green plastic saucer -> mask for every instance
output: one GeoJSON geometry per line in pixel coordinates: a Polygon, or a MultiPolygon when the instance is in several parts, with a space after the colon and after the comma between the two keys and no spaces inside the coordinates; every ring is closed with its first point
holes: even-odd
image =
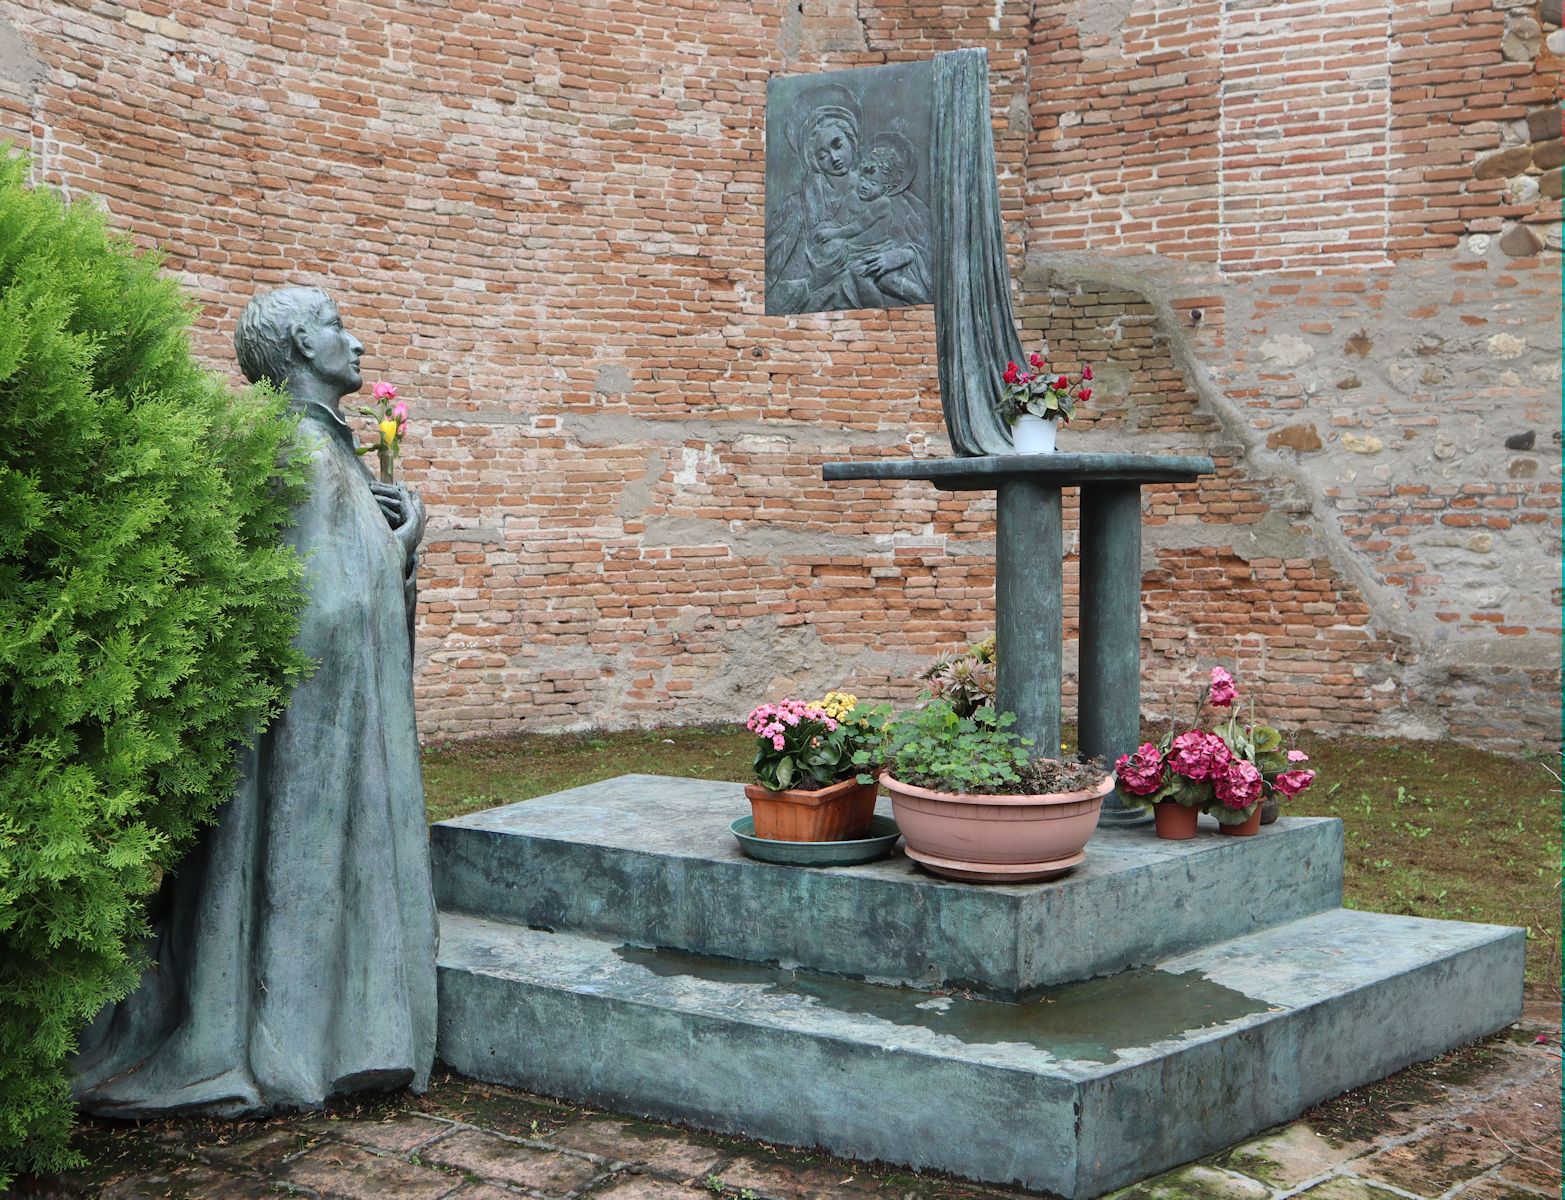
{"type": "Polygon", "coordinates": [[[869,835],[863,838],[845,841],[815,842],[781,841],[754,837],[754,817],[746,816],[732,822],[730,828],[745,855],[762,861],[783,865],[816,867],[852,865],[873,861],[890,854],[900,835],[894,819],[889,816],[877,815],[872,818],[869,835]]]}

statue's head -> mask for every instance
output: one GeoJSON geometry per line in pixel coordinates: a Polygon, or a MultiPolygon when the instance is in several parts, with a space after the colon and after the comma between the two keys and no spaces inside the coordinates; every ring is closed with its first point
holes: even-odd
{"type": "Polygon", "coordinates": [[[814,168],[824,174],[839,177],[846,175],[854,163],[858,145],[858,124],[852,113],[838,107],[823,107],[815,111],[809,125],[809,150],[814,168]]]}
{"type": "Polygon", "coordinates": [[[268,381],[302,399],[316,399],[329,404],[363,386],[359,365],[364,346],[344,329],[337,306],[323,290],[313,287],[286,287],[255,296],[241,313],[235,335],[235,349],[241,371],[250,382],[268,381]]]}
{"type": "Polygon", "coordinates": [[[905,191],[912,184],[916,168],[916,155],[909,140],[897,132],[878,134],[871,142],[858,170],[857,194],[862,201],[905,191]]]}

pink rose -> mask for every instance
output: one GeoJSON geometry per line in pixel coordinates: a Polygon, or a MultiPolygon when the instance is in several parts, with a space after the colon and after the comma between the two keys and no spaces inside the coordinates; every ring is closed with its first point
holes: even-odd
{"type": "Polygon", "coordinates": [[[405,420],[408,414],[408,408],[406,404],[402,402],[398,402],[391,408],[391,415],[396,419],[400,421],[405,420]]]}
{"type": "Polygon", "coordinates": [[[1227,707],[1232,704],[1237,695],[1233,677],[1221,667],[1214,667],[1211,672],[1211,679],[1208,700],[1215,707],[1227,707]]]}
{"type": "Polygon", "coordinates": [[[1275,789],[1291,799],[1310,786],[1315,776],[1315,771],[1307,769],[1300,769],[1283,772],[1276,776],[1274,782],[1275,789]]]}
{"type": "Polygon", "coordinates": [[[1168,760],[1170,770],[1196,781],[1211,779],[1231,761],[1231,753],[1220,737],[1200,730],[1191,730],[1174,738],[1168,760]]]}
{"type": "Polygon", "coordinates": [[[397,394],[397,386],[385,381],[378,381],[373,385],[372,392],[375,399],[381,401],[394,400],[397,394]]]}
{"type": "Polygon", "coordinates": [[[1225,806],[1234,809],[1248,808],[1262,798],[1263,777],[1255,765],[1243,759],[1233,759],[1212,778],[1214,793],[1225,806]]]}
{"type": "Polygon", "coordinates": [[[1120,756],[1116,763],[1116,770],[1121,785],[1127,793],[1140,796],[1153,794],[1163,786],[1166,775],[1161,753],[1154,743],[1144,743],[1134,753],[1120,756]]]}

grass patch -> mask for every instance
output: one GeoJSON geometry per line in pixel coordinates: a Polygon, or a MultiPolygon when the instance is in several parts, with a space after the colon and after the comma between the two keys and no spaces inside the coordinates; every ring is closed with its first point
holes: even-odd
{"type": "Polygon", "coordinates": [[[574,734],[529,734],[500,739],[481,739],[444,744],[427,751],[422,758],[429,820],[436,821],[491,807],[507,804],[629,773],[656,774],[692,778],[747,780],[754,755],[754,737],[739,726],[707,726],[574,734]]]}
{"type": "MultiPolygon", "coordinates": [[[[1529,927],[1527,979],[1557,989],[1561,979],[1561,787],[1543,761],[1506,757],[1450,743],[1305,736],[1287,739],[1309,752],[1320,781],[1284,811],[1292,815],[1335,816],[1345,822],[1345,898],[1350,908],[1529,927]]],[[[517,737],[452,743],[434,748],[423,757],[430,820],[527,799],[627,772],[745,781],[754,753],[754,737],[736,725],[517,737]]],[[[1073,748],[1073,730],[1064,739],[1073,748]]]]}

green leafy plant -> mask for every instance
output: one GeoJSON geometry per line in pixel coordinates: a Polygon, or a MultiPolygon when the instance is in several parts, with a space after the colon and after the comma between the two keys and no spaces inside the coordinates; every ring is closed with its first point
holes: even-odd
{"type": "MultiPolygon", "coordinates": [[[[964,717],[947,699],[933,698],[922,707],[899,716],[889,727],[884,766],[900,782],[940,791],[976,794],[1000,794],[1016,791],[1029,758],[1030,739],[1023,739],[1008,730],[1016,720],[1014,713],[997,713],[992,706],[982,707],[964,717]]],[[[866,754],[860,765],[870,761],[866,754]]]]}
{"type": "Polygon", "coordinates": [[[0,148],[0,914],[0,1188],[15,1170],[52,1171],[70,1163],[68,1061],[80,1029],[107,1002],[126,994],[139,977],[146,902],[230,790],[238,746],[278,708],[305,664],[290,647],[302,601],[301,566],[278,536],[303,477],[281,395],[259,388],[239,396],[193,360],[187,332],[193,312],[155,260],[109,232],[90,203],[66,207],[51,192],[26,186],[26,162],[0,148]]]}

